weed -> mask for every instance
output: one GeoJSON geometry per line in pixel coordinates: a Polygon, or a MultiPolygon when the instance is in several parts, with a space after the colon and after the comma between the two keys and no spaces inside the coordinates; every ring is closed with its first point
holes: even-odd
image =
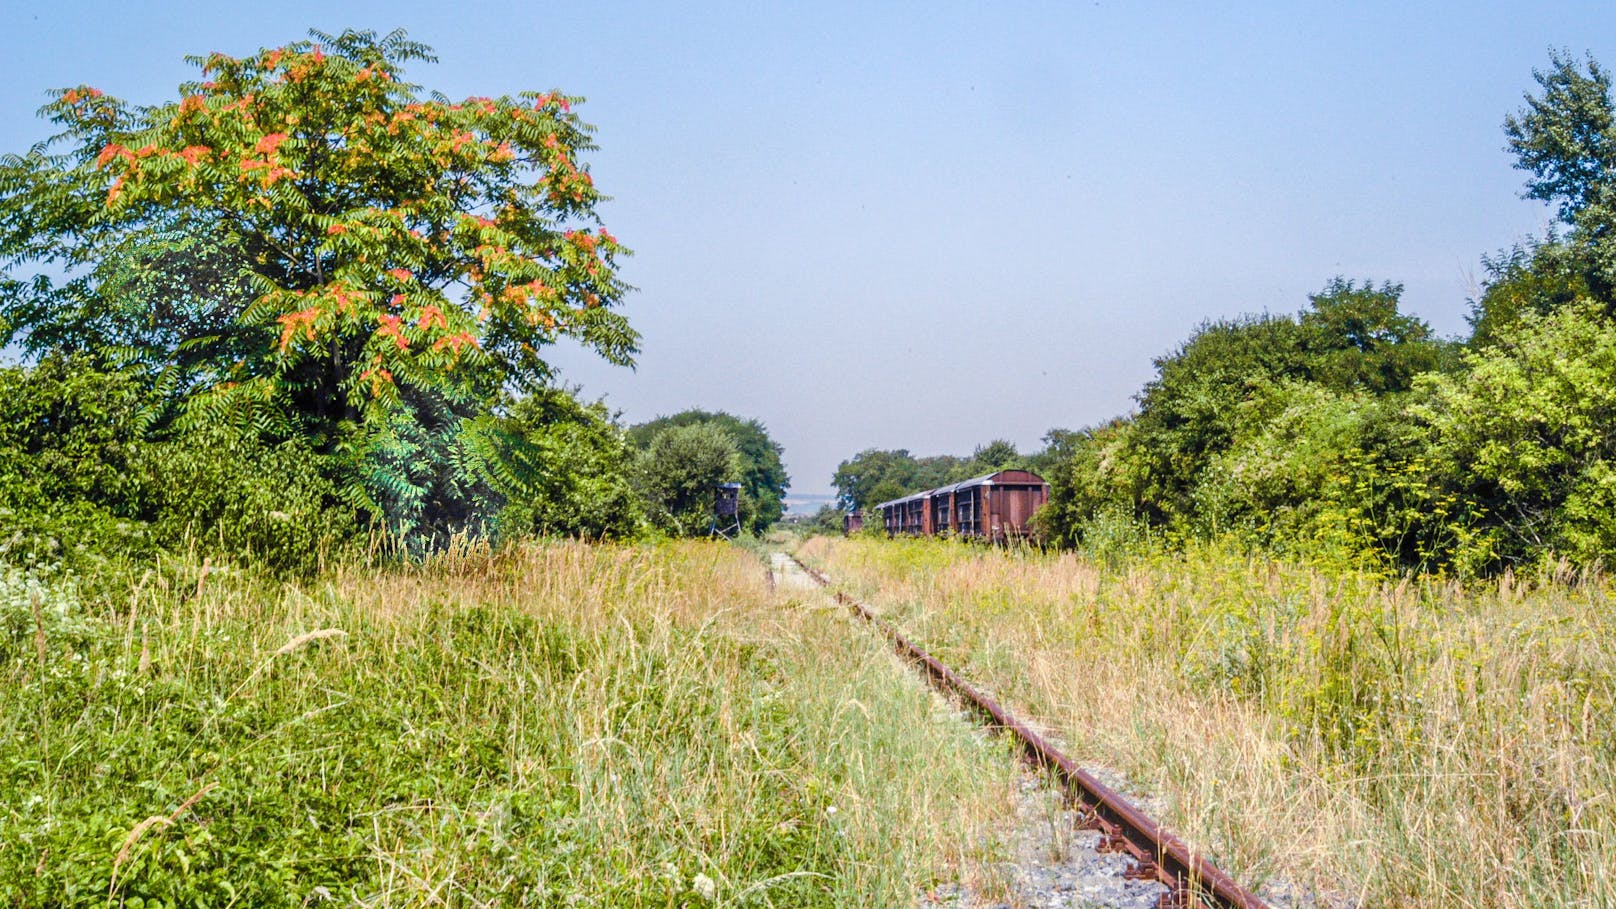
{"type": "Polygon", "coordinates": [[[452,905],[771,906],[906,905],[924,884],[959,874],[981,850],[982,833],[1008,804],[1012,764],[959,723],[938,719],[934,702],[878,641],[823,604],[771,598],[755,557],[729,545],[596,546],[558,543],[493,550],[463,542],[422,563],[372,570],[354,564],[310,582],[273,581],[258,573],[171,565],[113,598],[82,599],[66,581],[40,584],[14,571],[0,573],[0,901],[6,906],[452,905]]]}
{"type": "Polygon", "coordinates": [[[1399,579],[1337,565],[1300,565],[1213,543],[1092,561],[1072,554],[1013,553],[927,540],[819,540],[803,550],[948,662],[1064,736],[1078,758],[1116,765],[1166,801],[1165,823],[1200,844],[1241,879],[1257,885],[1271,875],[1361,898],[1363,906],[1616,906],[1616,814],[1612,708],[1616,704],[1616,619],[1601,579],[1551,575],[1531,584],[1509,576],[1494,584],[1464,586],[1437,578],[1399,579]]]}

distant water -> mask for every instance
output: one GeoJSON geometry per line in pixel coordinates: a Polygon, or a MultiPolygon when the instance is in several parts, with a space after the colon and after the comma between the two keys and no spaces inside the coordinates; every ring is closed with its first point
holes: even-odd
{"type": "Polygon", "coordinates": [[[785,498],[786,514],[796,514],[811,515],[824,505],[835,503],[835,494],[802,494],[791,492],[785,498]]]}

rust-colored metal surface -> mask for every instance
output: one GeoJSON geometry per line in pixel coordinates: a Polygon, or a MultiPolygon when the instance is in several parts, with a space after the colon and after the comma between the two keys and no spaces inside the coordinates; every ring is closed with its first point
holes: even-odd
{"type": "Polygon", "coordinates": [[[943,533],[983,539],[998,544],[1029,536],[1031,516],[1049,499],[1049,485],[1036,474],[1022,470],[1004,470],[952,484],[912,494],[870,506],[883,515],[884,525],[889,534],[929,535],[943,533]]]}
{"type": "MultiPolygon", "coordinates": [[[[1055,776],[1088,817],[1087,825],[1101,832],[1110,846],[1133,856],[1140,864],[1141,876],[1157,879],[1169,888],[1159,904],[1160,909],[1203,906],[1233,909],[1268,909],[1266,904],[1133,806],[1126,799],[1089,774],[1040,735],[906,637],[897,628],[874,614],[868,607],[836,589],[835,598],[889,638],[898,653],[921,667],[933,685],[960,699],[990,719],[993,726],[1017,738],[1030,761],[1055,776]]],[[[820,586],[832,587],[829,577],[791,557],[820,586]]]]}

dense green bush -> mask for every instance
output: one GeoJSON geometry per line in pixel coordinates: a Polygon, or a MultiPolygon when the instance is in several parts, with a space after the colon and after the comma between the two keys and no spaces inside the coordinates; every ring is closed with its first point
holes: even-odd
{"type": "Polygon", "coordinates": [[[1597,304],[1590,301],[1561,307],[1548,316],[1524,313],[1510,339],[1468,354],[1464,376],[1427,376],[1429,397],[1415,412],[1432,427],[1431,458],[1439,464],[1444,485],[1467,504],[1474,520],[1468,534],[1454,546],[1454,559],[1461,565],[1486,568],[1565,556],[1580,564],[1599,563],[1616,551],[1616,327],[1597,304]]]}
{"type": "Polygon", "coordinates": [[[351,511],[340,506],[336,487],[319,471],[320,459],[297,439],[271,446],[223,426],[193,429],[142,447],[133,466],[140,481],[139,514],[148,524],[153,541],[167,548],[194,546],[201,551],[253,563],[277,573],[307,573],[351,545],[359,530],[351,511]]]}
{"type": "Polygon", "coordinates": [[[305,573],[317,567],[321,558],[352,542],[357,530],[349,510],[337,507],[336,490],[320,471],[321,460],[296,441],[270,445],[228,426],[198,426],[182,429],[164,418],[170,406],[159,381],[141,371],[97,368],[85,359],[49,355],[33,366],[0,369],[0,557],[17,564],[58,567],[89,575],[121,562],[144,560],[161,550],[190,549],[211,557],[250,560],[275,572],[305,573]]]}
{"type": "Polygon", "coordinates": [[[501,537],[560,536],[592,539],[633,537],[641,531],[644,522],[643,505],[630,479],[634,456],[625,437],[602,404],[583,404],[573,394],[557,389],[544,389],[514,401],[498,414],[487,414],[467,422],[462,435],[465,465],[503,500],[494,522],[501,537]]]}
{"type": "Polygon", "coordinates": [[[642,451],[650,448],[656,438],[666,429],[702,424],[715,426],[730,436],[734,442],[739,458],[739,471],[735,481],[740,483],[739,517],[743,528],[761,536],[784,515],[784,499],[790,481],[782,462],[783,449],[769,434],[764,424],[755,419],[744,419],[727,413],[692,409],[634,426],[628,432],[629,440],[642,451]]]}
{"type": "Polygon", "coordinates": [[[134,371],[95,371],[82,359],[56,356],[43,359],[33,368],[13,367],[0,369],[0,560],[33,567],[62,566],[83,572],[99,568],[109,552],[150,552],[152,545],[138,514],[139,481],[133,468],[146,426],[154,419],[146,379],[134,371]]]}
{"type": "Polygon", "coordinates": [[[711,528],[714,516],[715,485],[735,481],[741,476],[742,460],[733,436],[717,423],[701,422],[680,426],[670,426],[659,431],[639,454],[636,463],[636,483],[647,505],[650,518],[657,527],[675,536],[701,535],[711,528]]]}

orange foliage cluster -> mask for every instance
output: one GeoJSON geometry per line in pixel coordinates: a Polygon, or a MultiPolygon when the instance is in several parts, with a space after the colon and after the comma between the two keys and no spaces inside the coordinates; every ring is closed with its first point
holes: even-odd
{"type": "Polygon", "coordinates": [[[440,308],[432,304],[428,304],[423,307],[417,322],[417,329],[426,330],[435,325],[444,330],[448,327],[447,318],[440,308]]]}
{"type": "Polygon", "coordinates": [[[70,105],[76,105],[82,100],[88,100],[102,97],[102,91],[93,87],[83,87],[83,90],[76,89],[70,90],[64,93],[62,97],[62,101],[70,105]]]}
{"type": "Polygon", "coordinates": [[[535,102],[534,110],[542,110],[552,104],[557,104],[563,112],[570,112],[571,108],[570,101],[564,97],[556,93],[548,93],[538,97],[535,102]]]}
{"type": "Polygon", "coordinates": [[[135,153],[122,144],[112,143],[104,147],[94,162],[97,167],[105,167],[114,157],[120,157],[132,164],[136,159],[135,153]]]}
{"type": "Polygon", "coordinates": [[[270,133],[260,138],[255,147],[256,151],[268,155],[275,154],[279,146],[289,138],[286,133],[270,133]]]}
{"type": "Polygon", "coordinates": [[[409,340],[403,335],[400,316],[390,314],[383,314],[379,319],[380,324],[376,333],[381,336],[391,338],[401,351],[409,348],[409,340]]]}
{"type": "Polygon", "coordinates": [[[315,340],[315,334],[313,324],[319,313],[319,307],[312,307],[305,310],[280,316],[277,320],[284,327],[279,345],[280,351],[285,353],[294,337],[301,327],[307,340],[315,340]]]}
{"type": "Polygon", "coordinates": [[[474,348],[480,348],[480,344],[474,335],[468,332],[461,332],[456,334],[444,336],[436,341],[432,346],[433,351],[440,350],[445,347],[450,347],[457,357],[461,352],[462,348],[469,345],[474,348]]]}
{"type": "Polygon", "coordinates": [[[348,293],[347,289],[340,284],[334,283],[332,286],[331,295],[337,306],[338,313],[346,313],[353,307],[353,297],[348,293]]]}
{"type": "Polygon", "coordinates": [[[380,396],[381,388],[385,385],[391,385],[393,378],[391,371],[380,366],[380,357],[378,356],[371,367],[363,372],[360,376],[360,381],[369,384],[372,398],[380,396]]]}

